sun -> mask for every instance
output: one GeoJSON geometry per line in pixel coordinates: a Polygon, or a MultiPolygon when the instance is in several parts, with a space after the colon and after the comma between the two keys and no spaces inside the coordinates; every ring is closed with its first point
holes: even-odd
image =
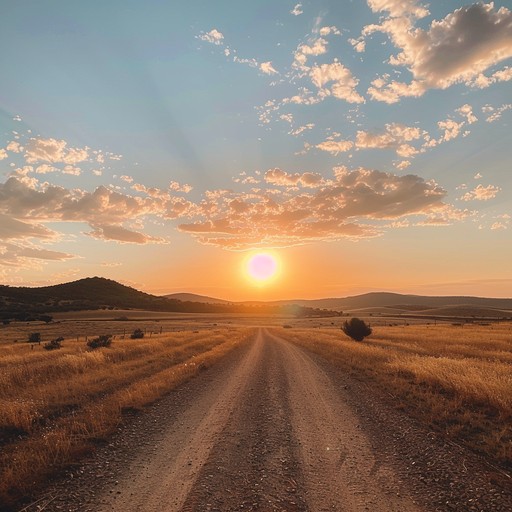
{"type": "Polygon", "coordinates": [[[264,283],[269,281],[276,276],[279,269],[278,259],[274,255],[267,252],[252,254],[246,261],[245,269],[249,277],[258,283],[264,283]]]}

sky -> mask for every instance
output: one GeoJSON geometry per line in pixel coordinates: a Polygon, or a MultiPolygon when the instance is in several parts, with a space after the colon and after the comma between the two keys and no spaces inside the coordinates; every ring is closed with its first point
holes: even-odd
{"type": "Polygon", "coordinates": [[[0,207],[0,283],[15,286],[44,286],[100,275],[154,294],[189,292],[233,300],[337,297],[375,291],[436,295],[512,296],[512,7],[509,1],[467,3],[456,0],[426,3],[420,0],[217,1],[119,0],[82,2],[71,0],[3,2],[0,24],[0,207]],[[273,279],[259,283],[247,273],[247,259],[260,251],[274,255],[278,270],[273,279]]]}

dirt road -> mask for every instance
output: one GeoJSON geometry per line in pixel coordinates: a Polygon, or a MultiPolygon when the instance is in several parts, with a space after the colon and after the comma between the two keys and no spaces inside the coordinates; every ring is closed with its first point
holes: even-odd
{"type": "Polygon", "coordinates": [[[405,435],[415,428],[412,424],[393,426],[392,414],[357,395],[364,389],[302,349],[262,329],[253,341],[178,390],[139,418],[93,461],[77,471],[73,479],[62,483],[51,491],[55,498],[46,510],[62,510],[134,512],[211,511],[341,511],[410,512],[434,510],[511,510],[512,496],[478,460],[464,457],[463,467],[472,473],[460,475],[460,464],[450,459],[461,455],[448,450],[443,443],[417,430],[406,440],[405,435]],[[427,468],[431,460],[440,465],[434,470],[427,468]]]}

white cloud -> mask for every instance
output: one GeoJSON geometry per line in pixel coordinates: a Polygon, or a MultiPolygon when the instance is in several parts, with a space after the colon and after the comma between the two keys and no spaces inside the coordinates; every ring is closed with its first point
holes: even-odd
{"type": "Polygon", "coordinates": [[[319,90],[319,96],[327,96],[331,95],[339,99],[343,99],[350,103],[364,103],[364,99],[356,90],[359,80],[355,79],[349,69],[336,60],[330,64],[315,65],[311,68],[309,74],[313,83],[319,90]]]}
{"type": "Polygon", "coordinates": [[[2,160],[8,158],[8,155],[5,149],[0,149],[0,160],[2,160]]]}
{"type": "Polygon", "coordinates": [[[333,140],[327,140],[320,143],[315,146],[316,148],[329,153],[336,155],[343,152],[346,152],[353,148],[354,144],[352,141],[343,140],[339,141],[333,140]]]}
{"type": "Polygon", "coordinates": [[[278,169],[268,170],[264,179],[270,185],[285,187],[283,191],[259,189],[240,193],[224,191],[206,196],[195,212],[194,222],[180,224],[179,229],[194,236],[202,243],[237,250],[260,246],[285,246],[301,244],[319,240],[327,241],[348,238],[353,239],[378,236],[385,228],[380,221],[402,221],[411,216],[442,219],[446,222],[462,214],[443,203],[446,192],[433,181],[426,182],[421,177],[410,175],[401,177],[393,174],[364,169],[348,170],[342,167],[334,169],[334,179],[325,179],[316,173],[290,174],[278,169]]]}
{"type": "Polygon", "coordinates": [[[391,17],[396,17],[411,16],[417,18],[422,18],[428,15],[429,13],[428,9],[416,0],[366,0],[369,6],[373,12],[378,12],[387,11],[391,17]]]}
{"type": "Polygon", "coordinates": [[[460,114],[461,116],[466,117],[466,120],[468,124],[472,124],[477,121],[478,121],[478,118],[473,113],[471,105],[467,104],[466,104],[455,110],[457,111],[456,112],[460,114]]]}
{"type": "Polygon", "coordinates": [[[496,121],[500,119],[505,111],[512,109],[512,104],[504,104],[501,106],[496,108],[489,105],[484,106],[481,110],[485,113],[489,113],[486,119],[486,122],[491,123],[496,121]]]}
{"type": "Polygon", "coordinates": [[[214,28],[210,31],[205,33],[204,32],[197,36],[200,40],[216,45],[221,45],[223,44],[224,36],[221,32],[214,28]]]}
{"type": "Polygon", "coordinates": [[[333,26],[325,26],[320,28],[319,33],[322,36],[327,36],[331,34],[336,35],[341,35],[340,31],[337,27],[333,26]]]}
{"type": "Polygon", "coordinates": [[[25,150],[25,158],[28,163],[36,163],[42,161],[53,163],[61,162],[72,165],[82,162],[88,159],[88,152],[86,148],[81,149],[77,148],[67,148],[67,142],[63,140],[35,138],[29,140],[25,150]]]}
{"type": "Polygon", "coordinates": [[[289,132],[290,135],[297,136],[308,130],[314,129],[315,125],[314,123],[306,123],[308,124],[299,127],[289,132]]]}
{"type": "Polygon", "coordinates": [[[406,158],[416,155],[420,150],[409,144],[408,143],[425,137],[426,133],[417,127],[412,127],[397,123],[390,123],[385,125],[385,131],[374,133],[361,130],[357,131],[355,144],[358,148],[363,149],[373,148],[374,149],[393,149],[397,155],[406,158]]]}
{"type": "Polygon", "coordinates": [[[277,72],[274,68],[271,62],[272,61],[267,61],[260,64],[260,69],[263,73],[268,74],[276,74],[277,72]]]}
{"type": "Polygon", "coordinates": [[[486,201],[495,198],[498,193],[501,189],[497,186],[489,185],[486,188],[482,185],[478,185],[476,188],[468,192],[460,198],[464,201],[469,201],[473,200],[486,201]]]}
{"type": "Polygon", "coordinates": [[[292,14],[296,16],[303,14],[302,5],[303,4],[299,3],[295,5],[295,7],[289,12],[292,14]]]}
{"type": "MultiPolygon", "coordinates": [[[[413,79],[409,84],[383,78],[380,82],[373,83],[368,92],[373,99],[393,103],[406,96],[419,97],[427,90],[433,88],[444,89],[456,83],[464,83],[468,85],[479,85],[475,81],[480,80],[482,86],[487,86],[485,78],[481,76],[484,71],[508,58],[512,57],[512,12],[503,6],[495,11],[494,2],[487,3],[478,3],[455,10],[440,21],[434,20],[427,30],[414,27],[414,20],[406,17],[392,17],[385,20],[379,25],[369,25],[363,29],[363,38],[378,31],[388,34],[394,45],[400,50],[398,54],[390,57],[389,62],[392,66],[404,66],[412,73],[413,79]]],[[[491,81],[512,79],[512,74],[506,68],[494,74],[491,81]]],[[[387,4],[390,9],[402,2],[380,1],[372,2],[381,6],[387,4]]]]}

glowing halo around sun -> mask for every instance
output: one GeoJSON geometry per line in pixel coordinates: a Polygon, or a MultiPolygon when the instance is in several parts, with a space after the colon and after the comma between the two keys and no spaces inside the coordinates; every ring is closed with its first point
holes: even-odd
{"type": "Polygon", "coordinates": [[[272,280],[277,276],[279,269],[279,263],[276,256],[268,252],[254,253],[246,259],[245,270],[247,274],[255,283],[262,284],[266,283],[272,280]]]}

